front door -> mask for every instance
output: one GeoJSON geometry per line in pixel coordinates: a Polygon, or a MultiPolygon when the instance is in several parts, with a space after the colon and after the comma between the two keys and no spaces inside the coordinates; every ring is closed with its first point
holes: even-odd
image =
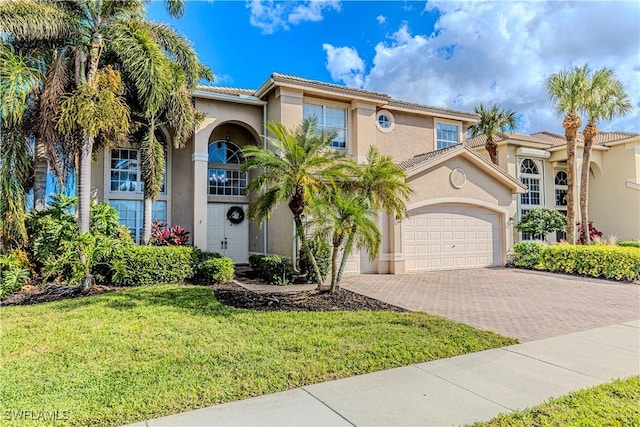
{"type": "Polygon", "coordinates": [[[208,206],[207,224],[208,228],[207,243],[207,251],[217,252],[222,255],[230,258],[237,264],[248,263],[248,221],[247,217],[238,222],[241,216],[237,215],[232,216],[233,221],[229,219],[227,215],[230,209],[237,207],[241,208],[245,216],[246,214],[248,205],[220,203],[209,203],[208,206]]]}

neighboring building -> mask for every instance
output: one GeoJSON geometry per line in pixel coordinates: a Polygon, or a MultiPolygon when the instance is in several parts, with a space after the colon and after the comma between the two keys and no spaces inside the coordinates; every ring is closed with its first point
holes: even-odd
{"type": "MultiPolygon", "coordinates": [[[[640,239],[640,134],[623,132],[601,132],[597,136],[592,150],[589,187],[589,216],[596,228],[602,231],[605,237],[613,235],[622,240],[640,239]]],[[[500,133],[494,139],[498,146],[498,158],[499,166],[528,187],[528,192],[514,197],[518,207],[518,218],[528,209],[541,206],[555,208],[566,214],[566,197],[567,187],[566,164],[566,140],[564,136],[548,132],[540,132],[532,135],[523,135],[512,133],[500,133]]],[[[488,159],[488,154],[484,148],[486,137],[480,136],[468,140],[467,144],[488,159]]],[[[583,141],[580,133],[578,139],[577,157],[578,173],[578,199],[582,162],[583,141]]],[[[565,238],[565,233],[558,233],[549,240],[558,241],[565,238]]],[[[520,239],[527,240],[531,236],[521,235],[520,239]]]]}
{"type": "MultiPolygon", "coordinates": [[[[245,189],[252,176],[241,171],[242,147],[250,144],[264,145],[265,121],[277,121],[290,128],[298,126],[305,117],[315,116],[320,126],[338,129],[338,137],[331,143],[335,150],[343,150],[355,159],[363,159],[369,147],[374,144],[383,154],[391,155],[406,172],[414,192],[408,203],[409,217],[402,221],[380,214],[379,222],[383,237],[380,254],[374,262],[369,261],[367,254],[353,254],[347,267],[348,272],[377,273],[401,273],[420,270],[504,265],[513,240],[513,217],[517,213],[513,194],[525,193],[525,186],[463,144],[468,126],[476,122],[477,115],[399,101],[383,94],[274,73],[258,90],[203,86],[194,92],[195,107],[207,115],[191,142],[184,149],[175,149],[167,142],[166,180],[162,194],[155,203],[153,216],[184,227],[190,232],[194,246],[229,256],[237,263],[246,263],[251,253],[276,253],[295,258],[292,218],[285,203],[262,227],[247,220],[238,223],[227,218],[231,207],[241,207],[245,213],[253,196],[245,194],[245,189]]],[[[135,147],[121,147],[98,154],[92,177],[98,200],[110,203],[119,210],[122,222],[128,225],[135,236],[140,235],[143,197],[140,184],[139,153],[135,147]]],[[[170,143],[170,134],[162,133],[161,137],[170,143]]]]}

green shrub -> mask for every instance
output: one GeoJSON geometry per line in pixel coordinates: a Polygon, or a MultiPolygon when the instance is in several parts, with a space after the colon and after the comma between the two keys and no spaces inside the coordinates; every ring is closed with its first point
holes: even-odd
{"type": "MultiPolygon", "coordinates": [[[[319,239],[313,239],[308,243],[312,253],[314,256],[320,272],[322,281],[323,283],[326,278],[330,269],[331,261],[331,246],[328,241],[319,239]]],[[[317,283],[317,278],[310,259],[305,251],[300,250],[300,273],[304,275],[305,273],[307,283],[317,283]]]]}
{"type": "Polygon", "coordinates": [[[249,263],[252,269],[258,272],[260,268],[260,264],[262,260],[262,259],[266,257],[266,255],[255,254],[250,256],[249,257],[249,263]]]}
{"type": "Polygon", "coordinates": [[[211,284],[224,283],[233,280],[234,272],[234,263],[230,258],[224,257],[212,257],[199,264],[196,276],[205,283],[211,284]]]}
{"type": "Polygon", "coordinates": [[[560,272],[619,280],[625,280],[629,281],[640,280],[640,252],[633,248],[609,246],[556,245],[545,248],[542,258],[542,263],[545,269],[554,272],[560,272]]]}
{"type": "Polygon", "coordinates": [[[284,285],[289,283],[293,280],[294,272],[291,263],[284,257],[277,255],[268,256],[260,255],[252,255],[250,258],[250,263],[253,269],[261,278],[269,283],[279,285],[284,285]]]}
{"type": "Polygon", "coordinates": [[[193,273],[193,281],[196,283],[210,283],[205,272],[206,269],[204,265],[206,262],[212,259],[221,259],[222,257],[219,253],[215,252],[211,252],[203,251],[197,248],[193,248],[191,260],[193,273]]]}
{"type": "Polygon", "coordinates": [[[542,259],[542,255],[545,247],[545,245],[539,242],[520,242],[514,246],[513,266],[520,268],[533,269],[541,267],[540,263],[542,259]]]}
{"type": "Polygon", "coordinates": [[[622,247],[629,247],[640,248],[640,240],[635,240],[633,241],[619,241],[617,244],[622,247]]]}
{"type": "Polygon", "coordinates": [[[12,253],[9,253],[4,255],[0,255],[0,299],[18,290],[23,286],[24,286],[29,278],[29,271],[27,267],[19,257],[12,253]]]}
{"type": "Polygon", "coordinates": [[[130,246],[124,252],[122,261],[123,269],[114,275],[113,281],[115,285],[134,286],[181,282],[193,276],[192,257],[193,248],[181,246],[130,246]]]}
{"type": "Polygon", "coordinates": [[[530,234],[542,240],[546,240],[549,233],[560,231],[565,231],[566,225],[566,219],[560,212],[555,209],[547,208],[534,208],[526,211],[516,226],[516,230],[530,234]]]}

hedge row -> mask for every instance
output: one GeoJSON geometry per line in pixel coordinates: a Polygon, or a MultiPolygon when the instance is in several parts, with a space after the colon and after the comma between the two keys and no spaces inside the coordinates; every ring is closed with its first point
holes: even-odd
{"type": "Polygon", "coordinates": [[[514,266],[518,267],[581,275],[609,279],[631,281],[640,280],[640,251],[634,248],[599,245],[561,245],[545,246],[541,243],[529,242],[524,242],[514,245],[514,266]]]}
{"type": "Polygon", "coordinates": [[[617,244],[622,247],[629,247],[640,248],[640,240],[634,240],[632,241],[619,241],[617,244]]]}
{"type": "Polygon", "coordinates": [[[132,246],[125,249],[122,261],[124,265],[120,273],[114,276],[113,281],[115,285],[124,286],[135,286],[182,282],[189,279],[193,279],[197,282],[218,283],[232,280],[234,268],[232,260],[215,253],[203,252],[186,246],[132,246]]]}

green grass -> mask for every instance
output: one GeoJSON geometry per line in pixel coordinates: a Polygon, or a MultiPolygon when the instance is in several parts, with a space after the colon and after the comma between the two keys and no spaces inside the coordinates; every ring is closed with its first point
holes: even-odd
{"type": "Polygon", "coordinates": [[[487,423],[479,423],[475,426],[595,426],[640,426],[640,376],[630,378],[571,393],[561,398],[552,399],[548,402],[537,407],[508,414],[502,414],[487,423]]]}
{"type": "Polygon", "coordinates": [[[25,425],[23,420],[8,420],[8,411],[34,411],[37,417],[58,411],[61,425],[115,425],[142,420],[329,380],[512,344],[515,340],[422,313],[368,312],[256,312],[231,308],[218,303],[209,288],[190,286],[137,287],[126,291],[32,306],[1,308],[0,392],[2,424],[25,425]]]}

